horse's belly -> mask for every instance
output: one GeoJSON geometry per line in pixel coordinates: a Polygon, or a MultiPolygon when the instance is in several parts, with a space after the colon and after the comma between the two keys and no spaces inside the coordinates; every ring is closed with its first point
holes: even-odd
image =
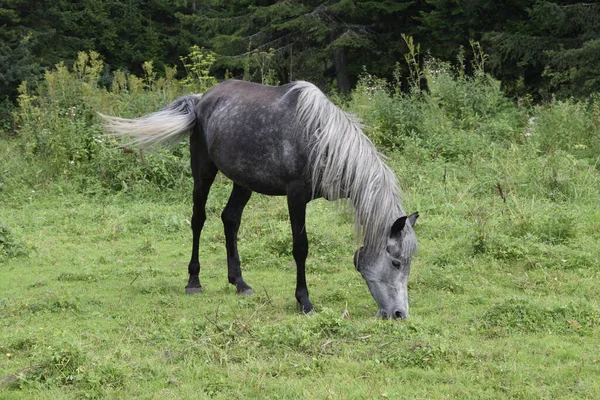
{"type": "Polygon", "coordinates": [[[262,194],[275,196],[286,195],[287,191],[287,184],[279,177],[266,171],[262,171],[256,168],[248,168],[243,171],[238,170],[225,165],[226,166],[217,166],[223,174],[235,183],[251,190],[262,194]]]}
{"type": "Polygon", "coordinates": [[[302,163],[302,156],[295,150],[293,145],[279,141],[270,142],[266,141],[249,143],[241,138],[240,140],[228,141],[226,146],[218,141],[209,149],[210,156],[217,167],[222,173],[234,182],[253,191],[268,195],[286,195],[289,185],[304,179],[306,162],[302,163]]]}

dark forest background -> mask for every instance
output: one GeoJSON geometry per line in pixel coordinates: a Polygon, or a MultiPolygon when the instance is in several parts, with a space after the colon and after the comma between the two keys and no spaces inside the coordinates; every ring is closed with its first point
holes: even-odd
{"type": "Polygon", "coordinates": [[[126,0],[120,1],[0,0],[0,97],[14,99],[20,81],[34,82],[61,60],[70,65],[76,60],[78,52],[93,50],[100,53],[106,64],[101,80],[109,85],[113,71],[140,74],[144,61],[152,61],[156,71],[163,71],[165,66],[177,66],[179,77],[186,73],[181,57],[190,53],[193,45],[215,52],[216,62],[212,64],[211,74],[220,78],[242,78],[277,84],[299,79],[311,80],[323,88],[349,92],[364,69],[373,75],[390,78],[395,74],[405,78],[410,76],[406,55],[409,51],[405,37],[412,37],[421,62],[429,56],[443,60],[463,63],[468,70],[473,53],[470,43],[477,41],[485,54],[486,69],[502,82],[504,91],[511,96],[531,95],[537,101],[553,97],[584,97],[600,89],[600,3],[565,0],[422,0],[406,1],[332,0],[328,1],[210,0],[126,0]]]}

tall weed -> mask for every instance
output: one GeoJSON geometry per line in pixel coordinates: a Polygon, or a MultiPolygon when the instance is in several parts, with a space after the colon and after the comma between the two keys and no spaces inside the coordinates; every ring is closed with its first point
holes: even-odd
{"type": "Polygon", "coordinates": [[[504,96],[500,87],[500,83],[482,70],[477,70],[473,76],[466,75],[462,69],[453,67],[450,63],[428,58],[418,75],[426,79],[428,91],[413,90],[408,93],[403,93],[397,88],[391,88],[386,81],[376,78],[365,72],[361,77],[351,100],[350,108],[365,123],[367,132],[376,145],[387,150],[404,149],[408,140],[428,149],[432,158],[442,157],[448,160],[469,159],[474,154],[484,152],[489,148],[490,141],[503,144],[522,141],[523,123],[527,118],[512,101],[504,96]]]}
{"type": "Polygon", "coordinates": [[[580,159],[582,163],[595,163],[599,155],[600,143],[600,97],[596,96],[591,101],[559,100],[554,100],[549,104],[536,106],[534,110],[534,118],[531,123],[531,140],[542,153],[551,154],[561,150],[567,152],[580,159]]]}
{"type": "Polygon", "coordinates": [[[63,63],[58,64],[55,69],[46,72],[43,82],[33,89],[25,81],[19,88],[18,107],[15,112],[15,118],[24,150],[22,157],[40,166],[37,181],[49,181],[60,179],[75,183],[88,192],[129,190],[134,185],[151,185],[157,188],[170,188],[181,186],[181,181],[189,177],[189,155],[184,145],[167,150],[156,149],[152,154],[144,154],[120,144],[106,136],[100,127],[97,112],[128,117],[137,117],[161,108],[183,92],[195,89],[204,91],[216,83],[214,79],[207,76],[207,69],[214,58],[197,58],[198,51],[186,58],[186,67],[193,76],[181,82],[175,81],[176,68],[168,68],[163,77],[159,77],[150,62],[143,64],[144,75],[141,79],[118,70],[114,74],[110,89],[99,86],[99,78],[105,66],[96,52],[81,53],[71,69],[63,63]]]}

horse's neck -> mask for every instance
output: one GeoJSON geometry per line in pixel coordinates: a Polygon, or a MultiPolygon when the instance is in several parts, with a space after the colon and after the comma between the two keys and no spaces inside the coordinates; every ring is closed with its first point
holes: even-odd
{"type": "Polygon", "coordinates": [[[384,173],[377,176],[365,184],[365,186],[359,191],[359,195],[352,199],[354,204],[355,212],[355,223],[361,225],[356,227],[362,231],[365,248],[380,249],[386,245],[387,239],[391,226],[396,219],[405,214],[400,202],[400,197],[395,178],[387,167],[383,166],[384,173]]]}

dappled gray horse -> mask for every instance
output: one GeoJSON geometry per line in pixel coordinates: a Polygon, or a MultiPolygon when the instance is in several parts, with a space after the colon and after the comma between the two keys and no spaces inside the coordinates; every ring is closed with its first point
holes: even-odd
{"type": "Polygon", "coordinates": [[[163,109],[138,119],[128,119],[104,116],[105,128],[114,135],[128,137],[139,146],[146,147],[161,142],[177,142],[189,134],[192,172],[194,180],[192,229],[193,243],[186,293],[199,293],[202,289],[199,278],[199,240],[206,217],[205,206],[209,190],[218,170],[233,181],[233,189],[222,215],[226,242],[229,283],[235,285],[239,294],[252,294],[252,288],[243,280],[237,246],[237,234],[243,210],[253,191],[269,195],[286,195],[293,235],[293,255],[297,268],[296,298],[305,314],[312,310],[305,275],[305,262],[309,251],[305,222],[306,205],[310,200],[321,197],[331,200],[349,198],[355,210],[355,227],[364,244],[355,254],[354,261],[379,307],[379,315],[385,318],[406,318],[408,314],[407,284],[411,259],[417,248],[416,236],[413,229],[418,213],[407,216],[401,205],[395,175],[382,161],[374,147],[353,118],[339,109],[315,86],[306,82],[296,82],[277,87],[232,80],[221,83],[204,94],[181,97],[163,109]]]}

